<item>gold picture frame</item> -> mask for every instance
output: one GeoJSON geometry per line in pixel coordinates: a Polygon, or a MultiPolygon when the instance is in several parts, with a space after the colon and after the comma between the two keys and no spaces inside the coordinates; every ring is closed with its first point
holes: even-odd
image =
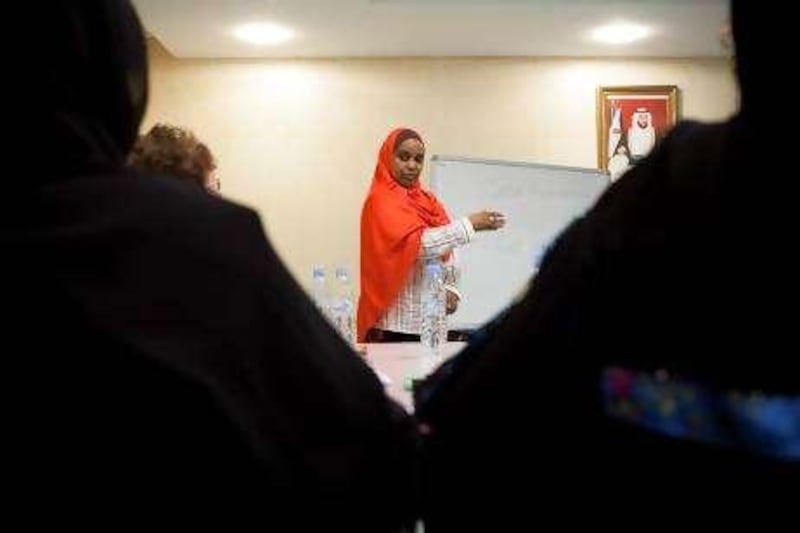
{"type": "Polygon", "coordinates": [[[599,87],[597,93],[597,140],[598,168],[609,172],[612,180],[646,156],[657,142],[676,124],[679,118],[678,88],[674,85],[643,85],[633,86],[599,87]]]}

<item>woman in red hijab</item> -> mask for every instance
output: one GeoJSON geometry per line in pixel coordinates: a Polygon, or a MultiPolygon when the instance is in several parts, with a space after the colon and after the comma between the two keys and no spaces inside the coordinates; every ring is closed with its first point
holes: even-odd
{"type": "MultiPolygon", "coordinates": [[[[452,222],[442,205],[432,193],[421,188],[419,178],[424,163],[425,147],[420,135],[411,129],[399,128],[391,132],[381,147],[371,187],[363,207],[361,221],[361,291],[358,308],[358,338],[360,342],[390,342],[419,340],[424,258],[441,256],[448,266],[453,266],[453,249],[469,242],[477,231],[496,230],[505,225],[505,217],[496,211],[481,211],[452,222]]],[[[452,268],[448,268],[447,303],[448,314],[455,311],[459,296],[453,284],[455,280],[452,268]]]]}

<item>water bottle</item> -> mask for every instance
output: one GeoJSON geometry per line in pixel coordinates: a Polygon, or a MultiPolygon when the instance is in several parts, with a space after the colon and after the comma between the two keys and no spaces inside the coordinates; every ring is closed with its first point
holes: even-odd
{"type": "Polygon", "coordinates": [[[334,289],[330,305],[332,322],[340,334],[351,346],[355,346],[355,326],[353,289],[348,269],[342,266],[338,266],[335,271],[335,278],[334,289]]]}
{"type": "Polygon", "coordinates": [[[311,290],[312,300],[322,315],[330,319],[330,298],[328,293],[328,289],[326,281],[325,268],[323,265],[314,265],[312,271],[312,285],[311,290]]]}
{"type": "Polygon", "coordinates": [[[446,295],[444,285],[444,269],[440,258],[435,258],[426,261],[424,269],[423,288],[421,302],[421,316],[420,341],[431,365],[435,365],[441,359],[441,347],[446,341],[447,333],[446,310],[446,295]]]}

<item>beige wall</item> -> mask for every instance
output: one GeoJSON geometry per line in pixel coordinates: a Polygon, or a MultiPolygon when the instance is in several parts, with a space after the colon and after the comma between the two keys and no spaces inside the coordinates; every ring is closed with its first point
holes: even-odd
{"type": "Polygon", "coordinates": [[[512,58],[490,59],[373,59],[249,61],[175,60],[156,44],[151,45],[151,98],[144,129],[160,120],[191,128],[217,156],[224,195],[257,209],[277,250],[293,272],[305,285],[313,263],[349,263],[358,271],[358,225],[361,205],[372,175],[376,153],[386,133],[395,125],[407,125],[418,129],[427,142],[428,154],[458,155],[592,167],[596,166],[596,88],[600,85],[675,84],[680,88],[682,116],[716,121],[732,114],[736,104],[735,86],[728,62],[721,60],[597,60],[512,58]]]}

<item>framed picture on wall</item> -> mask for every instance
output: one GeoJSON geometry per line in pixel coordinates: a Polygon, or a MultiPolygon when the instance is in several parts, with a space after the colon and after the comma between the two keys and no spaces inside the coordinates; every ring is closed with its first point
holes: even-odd
{"type": "Polygon", "coordinates": [[[616,179],[629,168],[645,157],[656,144],[678,120],[678,86],[667,85],[665,86],[598,87],[597,108],[598,167],[609,172],[612,180],[616,179]]]}

